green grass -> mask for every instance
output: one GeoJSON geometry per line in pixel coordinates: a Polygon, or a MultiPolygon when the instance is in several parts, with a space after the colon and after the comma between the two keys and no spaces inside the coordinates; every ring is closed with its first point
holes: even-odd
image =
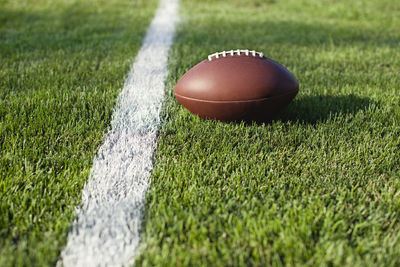
{"type": "MultiPolygon", "coordinates": [[[[312,0],[194,1],[182,1],[181,13],[183,17],[170,58],[170,75],[167,82],[167,96],[163,111],[164,125],[161,131],[144,221],[142,251],[136,263],[143,266],[236,265],[343,266],[396,266],[400,264],[400,71],[399,45],[400,5],[390,0],[350,1],[312,0]],[[225,123],[201,120],[180,106],[174,98],[172,89],[179,77],[210,53],[234,48],[247,48],[261,51],[293,72],[300,82],[300,92],[292,104],[272,122],[263,124],[225,123]]],[[[90,171],[92,159],[108,126],[116,97],[158,1],[98,0],[37,0],[0,0],[0,266],[54,266],[66,238],[83,185],[90,171]]]]}
{"type": "Polygon", "coordinates": [[[82,187],[89,174],[92,160],[110,120],[116,96],[124,81],[125,76],[136,53],[157,5],[157,1],[103,0],[61,0],[57,1],[43,0],[30,1],[26,0],[8,1],[0,0],[0,212],[0,266],[54,266],[60,250],[65,243],[69,225],[74,216],[74,208],[79,202],[82,187]]]}
{"type": "Polygon", "coordinates": [[[161,130],[152,179],[152,185],[148,194],[141,254],[135,263],[145,266],[268,266],[396,266],[400,264],[400,46],[400,5],[390,0],[352,1],[309,0],[263,1],[183,1],[183,20],[178,32],[170,60],[170,75],[167,82],[167,95],[163,113],[165,124],[161,130]],[[180,106],[173,96],[173,87],[181,75],[198,62],[213,52],[238,48],[256,49],[282,64],[295,74],[300,84],[300,93],[287,109],[272,122],[263,124],[225,123],[201,120],[180,106]]]}

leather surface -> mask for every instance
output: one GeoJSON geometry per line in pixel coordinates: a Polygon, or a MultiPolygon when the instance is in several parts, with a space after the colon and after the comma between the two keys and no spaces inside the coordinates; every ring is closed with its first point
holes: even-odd
{"type": "Polygon", "coordinates": [[[231,56],[229,55],[225,57],[215,58],[210,61],[207,59],[201,62],[188,71],[178,82],[174,89],[177,100],[187,109],[203,118],[225,121],[248,120],[267,120],[273,117],[281,110],[288,105],[297,94],[299,86],[295,77],[285,68],[281,65],[269,59],[251,56],[237,55],[231,56]]]}
{"type": "Polygon", "coordinates": [[[191,69],[180,79],[175,87],[175,94],[196,99],[219,101],[232,101],[253,100],[271,97],[278,95],[282,95],[293,92],[298,90],[298,83],[295,77],[285,68],[279,64],[269,59],[250,56],[232,56],[228,56],[210,60],[204,60],[191,69]]]}

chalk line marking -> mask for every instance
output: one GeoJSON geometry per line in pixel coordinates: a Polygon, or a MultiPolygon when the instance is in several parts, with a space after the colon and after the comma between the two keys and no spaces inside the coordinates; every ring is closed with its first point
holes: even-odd
{"type": "Polygon", "coordinates": [[[152,168],[152,158],[156,144],[156,133],[160,123],[159,115],[164,95],[165,79],[167,75],[167,62],[169,50],[172,43],[176,25],[178,21],[178,14],[179,0],[162,0],[149,27],[143,43],[117,101],[111,124],[111,129],[107,135],[94,160],[89,179],[82,192],[82,202],[76,213],[76,218],[69,234],[67,244],[61,254],[58,266],[126,266],[132,264],[137,250],[140,238],[141,222],[144,210],[145,194],[149,186],[149,180],[152,168]]]}

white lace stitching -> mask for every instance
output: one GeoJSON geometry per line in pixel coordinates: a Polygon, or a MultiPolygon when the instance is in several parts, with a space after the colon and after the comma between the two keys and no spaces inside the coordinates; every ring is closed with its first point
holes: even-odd
{"type": "Polygon", "coordinates": [[[249,54],[254,57],[258,56],[261,58],[263,57],[263,53],[261,52],[256,52],[255,50],[251,50],[245,49],[247,50],[236,49],[238,50],[233,50],[227,51],[217,52],[208,56],[208,60],[211,61],[214,56],[217,60],[220,56],[225,57],[229,54],[232,56],[233,56],[236,54],[240,56],[243,52],[246,56],[249,56],[249,54]]]}

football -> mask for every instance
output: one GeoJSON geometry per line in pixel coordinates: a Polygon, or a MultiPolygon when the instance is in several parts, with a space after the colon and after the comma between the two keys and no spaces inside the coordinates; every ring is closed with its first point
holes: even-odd
{"type": "Polygon", "coordinates": [[[299,85],[293,74],[280,64],[263,56],[263,53],[252,50],[243,50],[239,49],[214,53],[196,65],[183,75],[174,88],[174,92],[178,101],[191,112],[205,119],[213,119],[227,122],[232,121],[262,121],[271,119],[280,111],[286,107],[298,93],[299,85]]]}

